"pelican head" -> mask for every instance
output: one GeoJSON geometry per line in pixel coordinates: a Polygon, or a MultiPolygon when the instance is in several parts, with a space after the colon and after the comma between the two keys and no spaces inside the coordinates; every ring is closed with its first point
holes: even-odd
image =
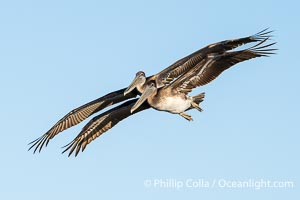
{"type": "Polygon", "coordinates": [[[157,94],[157,88],[155,82],[156,81],[150,81],[146,86],[144,91],[137,102],[135,104],[131,109],[131,113],[132,113],[142,105],[148,98],[153,96],[157,94]]]}
{"type": "Polygon", "coordinates": [[[124,96],[125,95],[129,93],[136,88],[137,88],[138,91],[141,92],[141,89],[143,85],[144,85],[146,81],[146,77],[144,72],[142,71],[138,71],[140,72],[137,72],[135,77],[131,84],[130,84],[124,92],[124,96]]]}

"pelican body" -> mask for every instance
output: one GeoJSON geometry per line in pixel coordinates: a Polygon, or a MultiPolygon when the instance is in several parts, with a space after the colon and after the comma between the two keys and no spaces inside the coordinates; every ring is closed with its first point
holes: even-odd
{"type": "Polygon", "coordinates": [[[178,92],[169,87],[160,89],[157,88],[154,81],[152,81],[145,87],[145,91],[136,103],[131,109],[131,112],[133,112],[146,100],[151,107],[157,110],[169,112],[174,114],[178,114],[190,121],[192,120],[192,117],[184,112],[187,110],[194,108],[201,112],[202,110],[199,105],[203,100],[206,93],[202,93],[195,96],[191,97],[183,93],[178,92]]]}

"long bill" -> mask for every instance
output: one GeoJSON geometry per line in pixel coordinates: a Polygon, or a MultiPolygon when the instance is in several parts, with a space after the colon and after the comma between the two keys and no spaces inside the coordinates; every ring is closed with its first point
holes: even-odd
{"type": "Polygon", "coordinates": [[[131,109],[131,113],[132,113],[144,103],[148,98],[150,96],[156,92],[156,88],[155,87],[151,87],[147,86],[145,89],[145,90],[137,102],[135,103],[131,109]]]}
{"type": "Polygon", "coordinates": [[[132,82],[127,88],[124,92],[124,96],[127,96],[125,95],[131,92],[131,91],[135,89],[138,85],[143,84],[142,80],[137,76],[136,76],[132,82]]]}

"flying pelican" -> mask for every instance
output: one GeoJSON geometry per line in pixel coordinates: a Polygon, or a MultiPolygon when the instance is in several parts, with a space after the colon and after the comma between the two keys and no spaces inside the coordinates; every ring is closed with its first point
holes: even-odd
{"type": "Polygon", "coordinates": [[[212,53],[221,54],[225,52],[232,50],[240,46],[248,43],[257,42],[261,42],[267,40],[271,35],[267,35],[273,31],[268,31],[268,29],[265,29],[253,35],[247,37],[229,40],[226,40],[209,45],[176,62],[174,64],[158,73],[149,77],[146,77],[145,72],[141,71],[137,72],[135,77],[131,84],[127,88],[124,92],[124,96],[128,94],[136,88],[139,93],[143,93],[147,84],[154,81],[157,88],[162,88],[169,84],[174,80],[197,65],[201,61],[209,54],[214,54],[212,53]]]}
{"type": "MultiPolygon", "coordinates": [[[[75,109],[71,111],[57,122],[52,128],[39,138],[31,142],[31,146],[29,150],[34,147],[34,153],[39,149],[39,153],[44,146],[47,146],[50,140],[59,133],[81,122],[90,116],[106,107],[135,97],[143,92],[148,84],[154,81],[156,89],[168,86],[172,81],[199,64],[207,54],[216,53],[223,53],[229,50],[231,50],[241,45],[252,42],[259,42],[269,38],[269,33],[273,32],[266,29],[256,34],[248,37],[230,40],[227,40],[209,45],[177,61],[173,64],[159,73],[155,75],[148,77],[142,72],[137,73],[135,80],[132,82],[131,87],[125,88],[108,94],[75,109]]],[[[87,144],[88,144],[97,137],[111,128],[123,119],[142,110],[150,108],[149,104],[145,103],[140,108],[141,104],[139,102],[139,108],[135,108],[135,112],[131,108],[137,103],[137,99],[133,99],[123,104],[95,117],[84,127],[80,133],[69,146],[73,152],[73,148],[76,144],[76,156],[81,147],[82,152],[87,144]],[[79,140],[77,138],[84,138],[79,140]]],[[[200,94],[197,99],[194,100],[194,108],[200,109],[199,104],[204,96],[204,94],[200,94]]],[[[187,109],[193,108],[192,106],[187,109]]]]}
{"type": "Polygon", "coordinates": [[[264,56],[268,56],[269,54],[273,54],[274,49],[266,48],[276,44],[273,43],[262,46],[268,39],[268,37],[254,46],[244,50],[227,52],[220,54],[215,53],[207,54],[207,56],[193,68],[186,72],[173,82],[167,86],[159,89],[157,86],[155,81],[151,81],[146,86],[141,96],[134,106],[132,107],[131,112],[134,112],[141,104],[147,100],[148,104],[153,108],[157,110],[170,112],[171,113],[178,114],[190,121],[192,117],[184,112],[191,107],[199,110],[199,111],[203,110],[194,102],[197,97],[191,97],[187,94],[197,87],[202,86],[212,81],[224,71],[237,63],[254,58],[264,56]]]}

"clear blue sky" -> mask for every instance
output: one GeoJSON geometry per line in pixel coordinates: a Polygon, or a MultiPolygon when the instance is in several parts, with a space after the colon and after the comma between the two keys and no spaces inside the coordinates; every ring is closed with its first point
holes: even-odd
{"type": "Polygon", "coordinates": [[[82,1],[29,1],[13,0],[0,2],[0,44],[1,132],[0,199],[13,199],[50,200],[57,199],[176,199],[295,199],[300,196],[299,131],[299,103],[300,67],[298,51],[300,30],[299,23],[299,3],[295,1],[193,1],[82,1]],[[64,132],[52,141],[42,153],[35,155],[27,151],[27,143],[43,134],[59,119],[70,110],[107,93],[127,86],[139,69],[150,75],[159,71],[180,58],[208,44],[221,40],[251,35],[267,27],[276,30],[274,40],[278,42],[279,54],[266,58],[260,58],[239,64],[224,73],[216,80],[207,86],[195,89],[195,93],[206,92],[206,98],[202,105],[204,112],[190,111],[195,121],[188,122],[177,115],[149,110],[126,119],[92,143],[76,158],[61,154],[61,148],[76,136],[86,122],[64,132]],[[249,180],[294,181],[294,188],[264,188],[259,190],[251,188],[170,188],[145,186],[144,181],[169,180],[182,181],[204,179],[208,181],[219,180],[249,180]]]}

